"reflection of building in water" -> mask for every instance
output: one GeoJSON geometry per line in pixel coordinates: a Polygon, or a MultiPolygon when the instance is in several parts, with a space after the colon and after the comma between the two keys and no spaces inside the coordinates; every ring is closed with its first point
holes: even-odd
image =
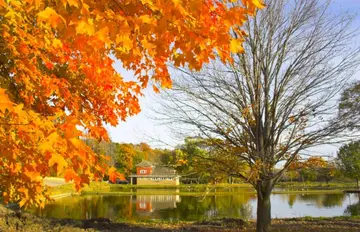
{"type": "Polygon", "coordinates": [[[176,203],[181,201],[180,200],[180,196],[178,195],[137,195],[135,199],[136,203],[136,211],[139,212],[153,212],[157,210],[165,209],[169,209],[176,208],[176,203]]]}

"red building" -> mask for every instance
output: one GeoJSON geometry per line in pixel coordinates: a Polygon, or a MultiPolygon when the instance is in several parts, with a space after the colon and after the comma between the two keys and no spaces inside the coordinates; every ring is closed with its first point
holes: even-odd
{"type": "Polygon", "coordinates": [[[154,164],[144,160],[143,161],[136,165],[136,174],[131,175],[131,184],[142,185],[179,185],[179,181],[180,177],[176,172],[176,170],[163,166],[154,164]]]}

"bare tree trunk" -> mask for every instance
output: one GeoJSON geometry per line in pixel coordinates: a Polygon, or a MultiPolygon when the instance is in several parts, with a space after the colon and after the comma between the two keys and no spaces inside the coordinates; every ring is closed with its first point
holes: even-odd
{"type": "Polygon", "coordinates": [[[268,232],[270,228],[271,220],[271,204],[270,197],[272,188],[271,186],[271,182],[270,181],[262,182],[264,183],[259,182],[257,188],[257,218],[257,232],[268,232]]]}

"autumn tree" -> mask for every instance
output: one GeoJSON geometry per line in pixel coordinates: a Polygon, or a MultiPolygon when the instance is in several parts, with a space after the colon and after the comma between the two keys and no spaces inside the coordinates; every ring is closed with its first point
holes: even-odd
{"type": "Polygon", "coordinates": [[[115,166],[119,171],[123,173],[127,176],[131,174],[133,169],[135,165],[134,162],[134,158],[136,154],[137,153],[136,148],[133,144],[122,144],[116,143],[115,146],[116,147],[115,152],[111,155],[115,161],[115,166]]]}
{"type": "Polygon", "coordinates": [[[175,150],[169,149],[163,149],[161,154],[159,155],[159,159],[161,163],[167,166],[174,166],[176,163],[176,155],[175,150]]]}
{"type": "Polygon", "coordinates": [[[101,141],[94,139],[82,139],[82,140],[86,145],[90,147],[92,151],[99,155],[104,155],[108,160],[108,162],[107,162],[109,166],[114,166],[115,164],[114,155],[112,154],[116,153],[116,144],[110,141],[101,140],[101,141]]]}
{"type": "Polygon", "coordinates": [[[232,153],[236,152],[229,147],[225,150],[218,144],[225,142],[223,141],[198,137],[186,137],[183,145],[178,145],[175,151],[176,157],[176,162],[175,166],[176,168],[183,178],[196,178],[203,183],[219,183],[224,181],[228,181],[229,178],[236,177],[238,172],[244,172],[247,168],[243,161],[236,159],[232,153]]]}
{"type": "Polygon", "coordinates": [[[258,199],[257,210],[257,231],[264,232],[269,230],[271,219],[271,208],[270,195],[274,186],[298,155],[305,153],[307,148],[338,141],[345,134],[346,116],[337,117],[337,99],[344,85],[358,67],[360,51],[353,41],[356,35],[351,26],[352,17],[346,14],[338,14],[329,11],[329,3],[318,0],[301,0],[295,1],[277,0],[265,1],[266,8],[247,21],[244,28],[248,35],[243,45],[245,52],[233,55],[234,63],[225,64],[215,60],[198,72],[183,68],[173,70],[180,77],[174,80],[173,89],[163,94],[164,100],[159,100],[160,107],[156,111],[156,118],[173,127],[176,131],[185,135],[195,135],[199,134],[203,137],[216,138],[227,142],[218,144],[225,150],[231,148],[244,148],[233,154],[235,158],[247,162],[249,170],[245,172],[236,171],[236,175],[252,184],[256,190],[258,199]],[[281,165],[280,169],[275,168],[277,164],[281,165]]]}
{"type": "Polygon", "coordinates": [[[325,180],[326,184],[327,184],[336,177],[340,176],[339,175],[339,171],[336,166],[336,162],[333,160],[329,161],[327,161],[324,166],[320,167],[319,166],[316,170],[318,174],[318,179],[321,180],[325,180]]]}
{"type": "Polygon", "coordinates": [[[317,156],[312,156],[307,159],[302,159],[298,158],[293,161],[289,167],[287,171],[287,172],[294,173],[292,172],[297,172],[299,176],[300,176],[302,181],[307,180],[305,181],[325,180],[326,182],[327,183],[334,178],[337,170],[335,162],[332,160],[325,160],[324,158],[317,156]]]}
{"type": "Polygon", "coordinates": [[[100,141],[93,139],[83,139],[84,143],[91,148],[94,153],[99,154],[103,154],[109,159],[108,164],[111,166],[115,166],[116,169],[123,174],[129,175],[136,170],[135,164],[140,163],[143,159],[148,160],[155,163],[159,163],[161,154],[165,151],[159,149],[155,149],[151,148],[148,144],[144,143],[137,144],[125,143],[120,143],[109,141],[100,141]]]}
{"type": "Polygon", "coordinates": [[[308,181],[316,181],[318,177],[318,173],[317,170],[326,166],[326,162],[323,158],[319,157],[311,157],[301,162],[301,167],[299,170],[300,176],[302,177],[302,181],[304,181],[305,178],[308,181]]]}
{"type": "Polygon", "coordinates": [[[356,142],[352,142],[348,144],[343,145],[339,150],[337,156],[339,166],[342,171],[343,171],[344,175],[348,177],[356,180],[358,190],[360,188],[359,184],[360,178],[360,142],[358,141],[356,142]]]}
{"type": "Polygon", "coordinates": [[[257,0],[242,0],[243,5],[232,6],[231,1],[207,0],[162,1],[139,0],[104,0],[100,1],[80,0],[0,0],[0,103],[0,186],[5,202],[20,201],[20,205],[44,205],[43,197],[49,198],[41,179],[53,171],[64,176],[67,181],[73,180],[78,190],[92,179],[98,179],[107,172],[112,179],[117,178],[114,168],[107,170],[103,156],[95,153],[79,139],[86,132],[88,137],[100,140],[109,140],[103,124],[117,125],[119,121],[138,113],[140,109],[138,99],[149,82],[153,83],[154,90],[159,91],[156,86],[171,87],[171,81],[167,67],[168,63],[197,69],[217,55],[224,61],[232,62],[231,52],[238,52],[242,50],[241,43],[245,35],[239,27],[243,25],[247,15],[253,15],[257,8],[264,6],[257,0]],[[119,60],[123,68],[134,73],[134,78],[125,79],[114,68],[114,59],[119,60]],[[238,37],[233,39],[228,32],[234,30],[238,37]]]}

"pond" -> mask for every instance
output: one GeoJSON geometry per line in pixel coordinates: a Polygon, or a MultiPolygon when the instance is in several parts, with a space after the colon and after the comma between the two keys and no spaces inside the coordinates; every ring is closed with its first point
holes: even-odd
{"type": "MultiPolygon", "coordinates": [[[[58,218],[87,219],[96,218],[109,218],[114,221],[127,220],[166,220],[173,221],[178,220],[191,221],[225,217],[229,217],[247,219],[252,219],[256,217],[256,195],[244,192],[238,192],[231,195],[199,196],[181,196],[173,194],[169,195],[135,195],[131,196],[115,195],[97,195],[75,196],[59,199],[54,202],[47,204],[44,209],[34,209],[33,212],[40,216],[58,218]]],[[[355,194],[274,194],[271,196],[272,208],[272,218],[284,218],[310,216],[317,217],[321,216],[328,217],[346,215],[360,215],[360,208],[359,195],[355,194]]]]}

